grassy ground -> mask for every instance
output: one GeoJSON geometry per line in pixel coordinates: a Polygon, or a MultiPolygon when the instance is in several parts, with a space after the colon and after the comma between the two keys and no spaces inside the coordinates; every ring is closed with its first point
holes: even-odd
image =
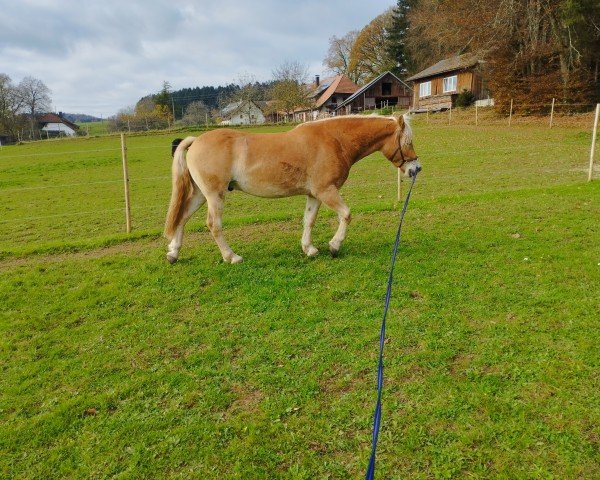
{"type": "Polygon", "coordinates": [[[108,119],[103,121],[91,122],[82,122],[78,124],[82,132],[84,132],[88,135],[93,136],[100,135],[104,135],[109,133],[108,129],[109,123],[108,119]]]}
{"type": "MultiPolygon", "coordinates": [[[[340,257],[332,261],[325,252],[336,223],[324,210],[315,230],[315,245],[323,250],[315,260],[302,257],[299,244],[303,199],[259,200],[234,192],[226,201],[226,235],[246,263],[236,266],[224,265],[200,218],[192,223],[180,262],[171,268],[164,260],[165,243],[158,238],[169,193],[169,137],[131,137],[129,145],[135,236],[130,242],[117,232],[123,223],[118,139],[66,141],[6,148],[0,154],[2,209],[0,283],[0,478],[361,478],[367,465],[375,390],[377,342],[389,257],[398,217],[394,170],[377,154],[357,164],[343,192],[355,215],[340,257]]],[[[598,323],[600,182],[584,183],[590,133],[574,129],[447,127],[415,121],[416,148],[424,164],[408,211],[388,324],[383,419],[377,470],[380,478],[598,478],[598,323]]]]}

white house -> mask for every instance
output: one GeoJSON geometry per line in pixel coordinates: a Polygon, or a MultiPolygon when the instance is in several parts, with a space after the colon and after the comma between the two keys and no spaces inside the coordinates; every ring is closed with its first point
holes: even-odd
{"type": "Polygon", "coordinates": [[[48,113],[39,118],[38,120],[41,130],[49,136],[59,136],[63,135],[68,136],[75,136],[79,127],[73,123],[63,118],[60,114],[48,113]]]}
{"type": "Polygon", "coordinates": [[[222,124],[227,125],[240,125],[261,124],[265,123],[265,117],[261,109],[252,101],[240,101],[229,104],[221,110],[222,124]]]}

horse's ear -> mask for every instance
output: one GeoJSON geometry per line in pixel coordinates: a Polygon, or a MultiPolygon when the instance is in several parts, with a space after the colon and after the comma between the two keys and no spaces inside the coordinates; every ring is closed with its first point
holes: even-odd
{"type": "Polygon", "coordinates": [[[405,124],[404,116],[402,115],[396,115],[396,120],[400,128],[403,129],[405,124]]]}

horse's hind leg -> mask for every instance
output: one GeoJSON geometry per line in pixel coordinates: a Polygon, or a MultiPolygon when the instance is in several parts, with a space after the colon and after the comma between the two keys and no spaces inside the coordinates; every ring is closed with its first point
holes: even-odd
{"type": "Polygon", "coordinates": [[[310,195],[307,198],[304,216],[304,222],[303,220],[304,228],[301,243],[303,252],[310,257],[317,255],[318,251],[312,244],[311,238],[311,234],[321,203],[321,201],[310,195]]]}
{"type": "Polygon", "coordinates": [[[222,217],[224,201],[223,202],[224,192],[219,193],[212,193],[207,196],[208,211],[207,216],[207,225],[212,235],[220,250],[222,257],[225,262],[234,264],[243,262],[242,257],[234,253],[223,237],[222,228],[222,217]]]}
{"type": "Polygon", "coordinates": [[[191,217],[206,200],[205,196],[201,192],[198,187],[194,185],[194,191],[188,202],[185,212],[182,218],[168,247],[167,260],[172,264],[177,261],[180,249],[182,245],[184,230],[184,226],[191,217]]]}
{"type": "Polygon", "coordinates": [[[351,220],[350,209],[345,203],[336,187],[333,185],[317,195],[317,198],[338,214],[339,222],[339,226],[336,233],[329,243],[330,251],[332,256],[337,256],[342,243],[346,235],[347,227],[351,220]]]}

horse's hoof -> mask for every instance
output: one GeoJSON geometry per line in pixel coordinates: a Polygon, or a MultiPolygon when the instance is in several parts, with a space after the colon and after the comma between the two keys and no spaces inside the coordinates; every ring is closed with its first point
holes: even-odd
{"type": "Polygon", "coordinates": [[[234,254],[230,259],[230,263],[233,264],[238,264],[243,262],[243,258],[241,256],[237,255],[234,254]]]}
{"type": "Polygon", "coordinates": [[[305,250],[305,254],[309,257],[315,257],[318,253],[318,249],[315,247],[311,245],[305,250]]]}
{"type": "Polygon", "coordinates": [[[332,257],[332,258],[336,258],[338,256],[339,250],[340,249],[337,249],[330,247],[330,253],[332,257]]]}
{"type": "Polygon", "coordinates": [[[175,257],[171,255],[167,255],[167,259],[170,264],[172,265],[177,262],[177,257],[175,257]]]}

